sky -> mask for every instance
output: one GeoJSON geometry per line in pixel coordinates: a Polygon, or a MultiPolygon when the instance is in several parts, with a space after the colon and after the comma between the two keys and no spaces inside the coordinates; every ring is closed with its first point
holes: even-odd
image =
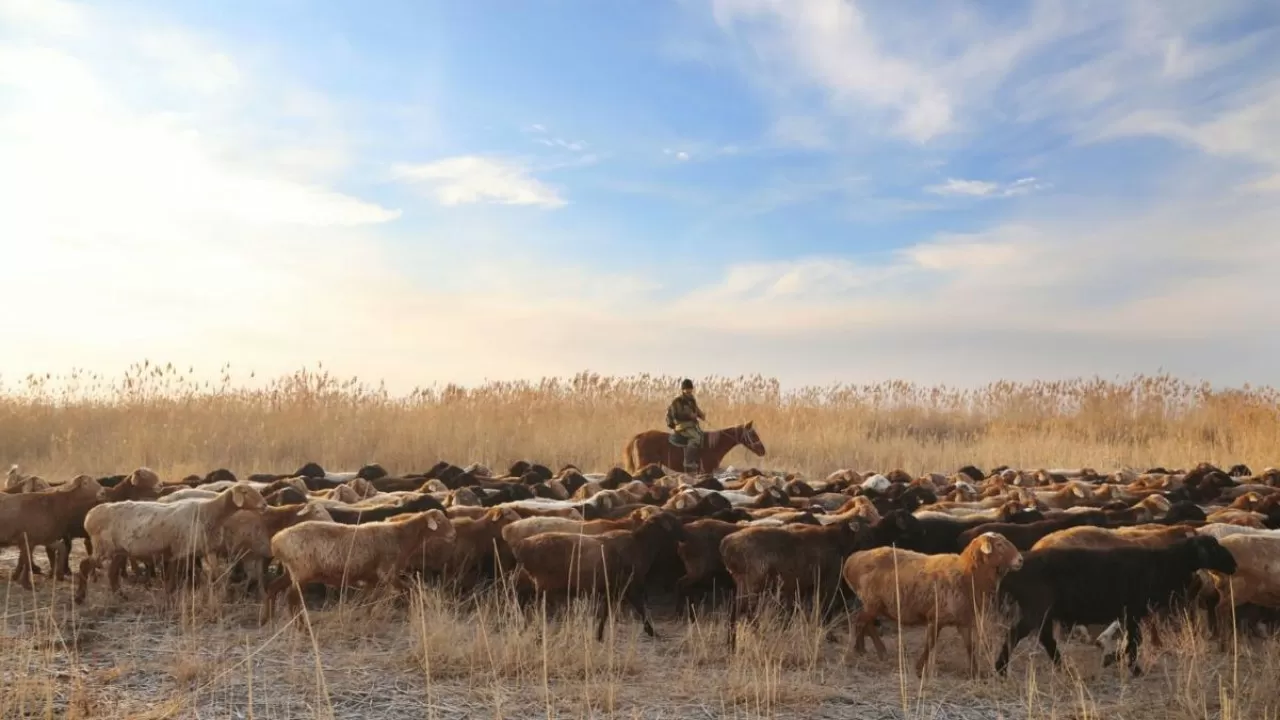
{"type": "Polygon", "coordinates": [[[392,388],[596,373],[704,377],[762,373],[789,385],[900,380],[954,385],[1163,372],[1224,385],[1280,383],[1280,5],[1270,2],[1034,0],[1018,3],[816,0],[655,0],[643,3],[276,0],[71,2],[67,0],[0,0],[0,262],[7,297],[0,304],[0,380],[79,368],[115,375],[139,360],[274,376],[317,365],[392,388]]]}

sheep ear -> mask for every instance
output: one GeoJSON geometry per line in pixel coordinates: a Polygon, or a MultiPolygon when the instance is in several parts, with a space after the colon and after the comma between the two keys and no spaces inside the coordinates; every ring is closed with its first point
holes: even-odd
{"type": "Polygon", "coordinates": [[[240,488],[234,488],[232,491],[232,498],[233,502],[236,507],[244,507],[244,498],[243,493],[240,488]]]}
{"type": "Polygon", "coordinates": [[[984,536],[982,539],[980,546],[980,549],[983,554],[991,554],[993,550],[993,545],[992,541],[990,537],[984,536]]]}
{"type": "Polygon", "coordinates": [[[429,518],[427,525],[429,530],[434,531],[438,529],[438,524],[434,518],[429,518]]]}
{"type": "Polygon", "coordinates": [[[1072,486],[1072,494],[1083,499],[1084,495],[1083,490],[1078,486],[1072,486]]]}
{"type": "Polygon", "coordinates": [[[304,504],[296,514],[296,516],[301,517],[305,517],[308,513],[310,509],[310,506],[304,504]]]}

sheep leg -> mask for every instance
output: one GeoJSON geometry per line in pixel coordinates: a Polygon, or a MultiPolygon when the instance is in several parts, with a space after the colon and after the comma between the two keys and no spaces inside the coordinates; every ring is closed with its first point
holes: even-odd
{"type": "Polygon", "coordinates": [[[80,570],[77,583],[74,589],[73,599],[75,604],[82,604],[86,597],[89,578],[96,568],[98,562],[94,557],[84,558],[80,564],[80,570]]]}
{"type": "Polygon", "coordinates": [[[46,545],[46,553],[52,556],[50,559],[51,567],[56,567],[55,580],[64,580],[70,573],[69,564],[70,544],[70,540],[62,540],[50,545],[46,545]]]}
{"type": "Polygon", "coordinates": [[[21,587],[27,590],[33,590],[31,579],[31,566],[35,563],[32,563],[29,554],[27,564],[19,563],[19,566],[14,570],[13,579],[17,581],[21,587]]]}
{"type": "Polygon", "coordinates": [[[1141,670],[1138,665],[1138,648],[1141,637],[1141,628],[1139,619],[1130,617],[1126,619],[1126,631],[1127,635],[1126,646],[1126,652],[1128,659],[1131,675],[1136,676],[1141,675],[1141,670]]]}
{"type": "Polygon", "coordinates": [[[607,597],[598,601],[600,603],[598,615],[598,620],[596,638],[598,642],[602,642],[606,622],[608,617],[612,612],[612,607],[613,603],[612,599],[607,597]]]}
{"type": "Polygon", "coordinates": [[[633,586],[627,590],[626,598],[642,620],[645,633],[652,638],[656,638],[656,633],[652,625],[645,601],[645,592],[643,586],[633,586]]]}
{"type": "Polygon", "coordinates": [[[252,580],[255,584],[258,597],[261,602],[265,598],[266,578],[267,568],[270,562],[271,558],[253,558],[249,561],[251,564],[252,580]]]}
{"type": "Polygon", "coordinates": [[[1031,633],[1032,625],[1025,619],[1021,619],[1011,627],[1001,652],[997,659],[995,668],[997,673],[1001,675],[1005,675],[1011,653],[1021,640],[1031,633]]]}
{"type": "Polygon", "coordinates": [[[64,578],[72,574],[69,563],[69,559],[73,546],[73,536],[68,534],[62,539],[66,549],[66,553],[59,567],[60,578],[64,578]]]}
{"type": "MultiPolygon", "coordinates": [[[[56,579],[64,579],[70,571],[68,567],[65,572],[62,563],[58,562],[59,552],[63,540],[60,540],[44,545],[45,554],[56,579]]],[[[68,537],[65,541],[68,551],[70,547],[70,541],[68,537]]]]}
{"type": "Polygon", "coordinates": [[[927,628],[925,644],[923,650],[916,663],[916,675],[922,677],[927,663],[940,634],[941,628],[940,624],[934,622],[929,624],[927,628]]]}
{"type": "Polygon", "coordinates": [[[16,580],[19,576],[20,572],[25,568],[29,568],[30,574],[39,575],[43,575],[43,569],[34,563],[25,551],[21,544],[19,547],[19,556],[18,563],[15,568],[12,578],[16,580]]]}
{"type": "Polygon", "coordinates": [[[855,651],[859,654],[865,653],[865,638],[870,637],[877,653],[879,660],[884,661],[887,657],[887,649],[875,624],[879,613],[876,609],[865,607],[857,615],[855,622],[855,651]]]}
{"type": "Polygon", "coordinates": [[[1054,633],[1054,622],[1046,620],[1041,626],[1038,636],[1039,641],[1056,666],[1061,666],[1061,656],[1054,633]]]}
{"type": "Polygon", "coordinates": [[[262,607],[260,613],[260,626],[267,624],[271,620],[273,612],[274,601],[279,592],[287,587],[293,582],[287,570],[271,582],[265,589],[262,600],[262,607]]]}
{"type": "Polygon", "coordinates": [[[164,588],[166,595],[171,594],[176,590],[179,570],[180,559],[171,558],[167,558],[162,561],[162,571],[164,574],[164,588]]]}
{"type": "Polygon", "coordinates": [[[973,626],[966,626],[960,629],[968,663],[969,673],[972,675],[977,673],[977,664],[974,645],[973,626]]]}
{"type": "Polygon", "coordinates": [[[123,572],[126,558],[118,554],[112,556],[107,571],[107,576],[110,590],[119,595],[124,595],[120,581],[123,572]]]}
{"type": "Polygon", "coordinates": [[[750,598],[739,589],[735,588],[734,595],[731,602],[731,606],[727,629],[728,637],[728,646],[731,651],[736,648],[736,633],[739,615],[744,613],[748,608],[750,598]]]}

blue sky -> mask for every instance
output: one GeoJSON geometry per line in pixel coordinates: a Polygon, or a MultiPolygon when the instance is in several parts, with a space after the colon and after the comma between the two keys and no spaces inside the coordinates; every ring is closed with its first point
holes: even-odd
{"type": "Polygon", "coordinates": [[[787,383],[904,379],[952,384],[1165,370],[1222,383],[1277,382],[1280,250],[1280,5],[1258,2],[857,3],[846,0],[680,0],[647,3],[545,2],[109,2],[0,0],[0,265],[31,269],[10,280],[10,295],[33,301],[0,322],[12,349],[0,361],[0,377],[83,366],[114,373],[141,357],[216,368],[223,360],[270,374],[318,363],[394,386],[573,373],[773,374],[787,383]]]}

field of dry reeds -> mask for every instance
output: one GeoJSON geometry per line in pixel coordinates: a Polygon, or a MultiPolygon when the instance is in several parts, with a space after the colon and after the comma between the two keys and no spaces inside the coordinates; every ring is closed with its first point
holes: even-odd
{"type": "MultiPolygon", "coordinates": [[[[1055,672],[1034,641],[1020,645],[1007,679],[967,677],[957,635],[943,632],[938,661],[922,681],[911,673],[920,633],[886,633],[895,661],[852,655],[843,628],[831,644],[813,617],[766,617],[758,629],[744,630],[733,653],[726,650],[723,613],[710,613],[693,623],[658,607],[658,640],[645,638],[633,616],[621,614],[600,645],[593,640],[593,618],[580,606],[564,618],[525,617],[503,589],[464,599],[432,586],[398,599],[357,593],[286,622],[258,629],[256,603],[215,586],[184,590],[167,606],[160,590],[128,585],[126,601],[96,589],[83,607],[72,609],[69,585],[40,577],[34,593],[6,584],[0,633],[0,717],[210,718],[606,717],[1253,718],[1280,714],[1280,642],[1241,639],[1225,654],[1185,624],[1163,633],[1164,647],[1143,646],[1144,677],[1130,678],[1119,668],[1102,668],[1095,649],[1066,643],[1067,669],[1055,672]]],[[[635,431],[659,427],[679,378],[582,376],[476,387],[435,386],[396,398],[376,387],[310,370],[247,388],[227,371],[219,383],[200,383],[184,370],[144,363],[114,381],[85,373],[0,380],[0,461],[58,482],[80,472],[101,476],[145,465],[172,479],[225,466],[238,474],[290,471],[309,460],[338,471],[377,461],[393,473],[424,470],[440,459],[503,468],[518,459],[601,471],[621,462],[622,446],[635,431]]],[[[1095,468],[1248,464],[1256,470],[1280,462],[1280,392],[1270,388],[1218,390],[1165,377],[992,385],[968,392],[892,382],[879,385],[817,387],[785,392],[770,378],[694,378],[711,429],[752,419],[769,451],[764,459],[736,449],[724,463],[823,475],[837,468],[952,471],[963,464],[1095,468]]],[[[1000,628],[991,627],[983,666],[988,667],[1000,628]]],[[[0,567],[13,567],[12,549],[0,554],[0,567]]]]}

